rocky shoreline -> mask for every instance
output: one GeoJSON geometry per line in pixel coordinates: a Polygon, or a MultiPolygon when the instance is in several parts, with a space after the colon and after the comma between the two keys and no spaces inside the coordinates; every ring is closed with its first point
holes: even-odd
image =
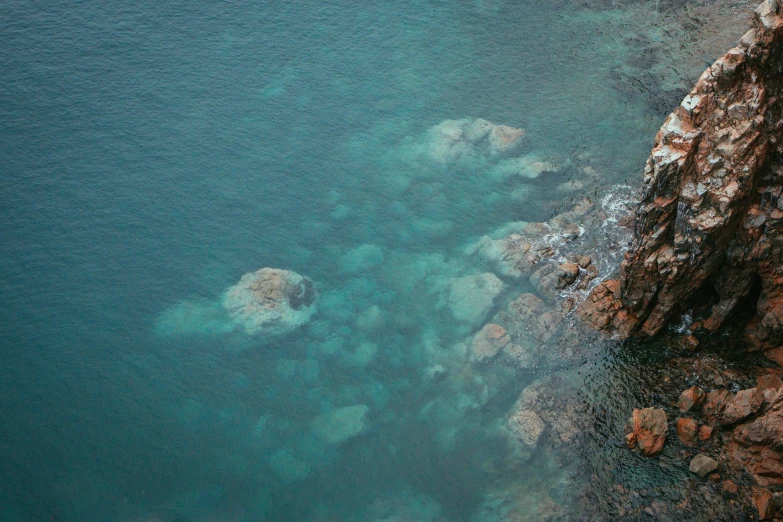
{"type": "MultiPolygon", "coordinates": [[[[706,70],[693,89],[661,127],[645,169],[642,196],[636,212],[632,244],[620,266],[619,278],[600,282],[579,306],[578,314],[588,325],[617,339],[642,338],[661,337],[687,355],[658,364],[663,378],[655,384],[654,404],[639,404],[626,425],[626,444],[648,458],[660,455],[666,444],[676,444],[680,464],[714,487],[704,495],[724,499],[725,519],[783,520],[783,382],[778,364],[783,362],[783,135],[783,110],[778,100],[783,92],[783,10],[776,0],[765,0],[755,11],[752,26],[736,46],[706,70]],[[733,365],[709,352],[731,338],[727,357],[745,359],[744,364],[733,365]],[[665,327],[679,320],[680,327],[665,332],[665,327]],[[761,350],[767,359],[753,355],[761,350]]],[[[626,497],[618,517],[645,513],[666,519],[665,501],[658,509],[636,506],[626,497]]],[[[677,508],[687,508],[687,496],[677,508]]]]}

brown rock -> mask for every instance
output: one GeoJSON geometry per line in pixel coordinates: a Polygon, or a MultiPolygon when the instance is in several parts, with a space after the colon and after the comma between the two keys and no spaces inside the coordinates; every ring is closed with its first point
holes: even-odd
{"type": "Polygon", "coordinates": [[[738,491],[738,486],[731,480],[726,479],[721,484],[721,488],[724,493],[728,496],[733,496],[737,495],[738,491]]]}
{"type": "Polygon", "coordinates": [[[687,418],[677,418],[676,423],[676,431],[678,436],[683,443],[690,446],[695,446],[698,426],[698,424],[695,420],[687,418]]]}
{"type": "Polygon", "coordinates": [[[638,320],[624,309],[620,297],[620,280],[609,280],[601,283],[591,292],[586,300],[578,307],[577,312],[582,319],[594,328],[615,335],[619,338],[627,338],[636,326],[638,320]]]}
{"type": "Polygon", "coordinates": [[[592,260],[590,256],[584,255],[579,255],[581,256],[576,256],[575,260],[576,262],[581,268],[586,269],[592,262],[592,260]]]}
{"type": "Polygon", "coordinates": [[[772,374],[768,374],[758,377],[756,381],[758,389],[763,391],[768,389],[775,390],[779,390],[783,385],[783,381],[778,375],[772,374]]]}
{"type": "Polygon", "coordinates": [[[721,416],[731,398],[731,394],[728,390],[719,389],[708,392],[703,407],[704,412],[707,417],[715,419],[721,416]]]}
{"type": "Polygon", "coordinates": [[[772,519],[775,513],[775,509],[773,499],[771,492],[765,489],[757,488],[753,488],[752,499],[753,497],[753,502],[759,514],[759,520],[768,520],[772,519]]]}
{"type": "Polygon", "coordinates": [[[752,421],[740,424],[733,430],[733,440],[727,450],[732,456],[733,460],[745,466],[754,477],[757,483],[762,486],[783,485],[783,392],[778,392],[776,397],[771,401],[768,409],[761,415],[752,421]]]}
{"type": "Polygon", "coordinates": [[[737,393],[731,400],[726,403],[726,406],[721,416],[721,423],[725,425],[733,424],[742,420],[757,412],[760,408],[764,400],[764,395],[755,388],[744,390],[737,393]]]}
{"type": "Polygon", "coordinates": [[[708,425],[702,425],[699,429],[699,440],[704,441],[708,440],[711,436],[713,431],[712,427],[708,425]]]}
{"type": "Polygon", "coordinates": [[[684,391],[683,391],[678,400],[678,406],[681,411],[693,411],[698,409],[702,404],[706,395],[702,388],[694,386],[684,391]]]}
{"type": "Polygon", "coordinates": [[[634,409],[632,416],[628,422],[626,439],[628,446],[632,449],[637,448],[644,456],[653,456],[659,454],[662,450],[665,442],[668,429],[666,414],[663,409],[653,408],[646,408],[644,409],[634,409]]]}

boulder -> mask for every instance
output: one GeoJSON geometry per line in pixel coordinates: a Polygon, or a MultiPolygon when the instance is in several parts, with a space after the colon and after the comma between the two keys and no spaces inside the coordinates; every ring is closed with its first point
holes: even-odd
{"type": "Polygon", "coordinates": [[[696,439],[697,437],[698,424],[695,420],[687,418],[676,418],[676,429],[678,436],[683,443],[689,446],[695,446],[697,443],[696,439]]]}
{"type": "Polygon", "coordinates": [[[721,416],[721,424],[728,425],[736,423],[750,416],[758,411],[761,407],[764,400],[764,394],[755,388],[743,390],[735,394],[726,404],[726,406],[721,416]]]}
{"type": "Polygon", "coordinates": [[[653,456],[659,454],[662,450],[667,436],[668,426],[666,414],[664,410],[654,407],[642,409],[634,409],[632,416],[629,420],[626,428],[628,432],[626,436],[626,442],[631,449],[636,449],[646,456],[653,456]]]}
{"type": "Polygon", "coordinates": [[[286,333],[308,322],[315,310],[317,292],[311,280],[292,271],[270,268],[263,268],[255,272],[244,275],[237,284],[228,289],[222,300],[222,305],[235,325],[250,335],[260,334],[271,335],[286,333]]]}
{"type": "Polygon", "coordinates": [[[680,410],[684,412],[693,411],[701,407],[706,395],[702,388],[694,386],[684,391],[683,391],[678,400],[678,406],[680,410]]]}
{"type": "Polygon", "coordinates": [[[708,456],[700,453],[695,456],[691,461],[689,466],[689,470],[703,478],[714,471],[718,468],[718,462],[708,456]]]}
{"type": "Polygon", "coordinates": [[[643,189],[635,217],[633,238],[619,268],[619,278],[608,301],[605,288],[596,288],[584,304],[592,308],[584,313],[591,324],[622,337],[632,335],[653,336],[690,307],[708,285],[718,297],[702,327],[714,331],[739,308],[750,306],[756,315],[747,328],[747,338],[761,350],[783,345],[783,211],[780,170],[783,165],[779,147],[783,139],[783,115],[780,48],[783,43],[783,11],[778,0],[765,0],[755,13],[751,29],[736,46],[706,69],[690,92],[662,124],[644,169],[643,189]],[[745,299],[755,286],[760,294],[751,304],[745,299]]]}
{"type": "Polygon", "coordinates": [[[707,393],[703,407],[704,413],[708,418],[717,419],[721,416],[731,398],[731,394],[729,391],[722,389],[714,390],[707,393]]]}

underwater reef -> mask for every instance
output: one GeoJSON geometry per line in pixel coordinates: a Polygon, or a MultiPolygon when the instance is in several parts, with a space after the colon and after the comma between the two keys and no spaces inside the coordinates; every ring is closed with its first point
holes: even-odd
{"type": "Polygon", "coordinates": [[[744,502],[759,520],[780,520],[783,503],[783,385],[779,364],[783,363],[783,142],[783,109],[779,100],[783,92],[783,11],[777,0],[765,0],[755,11],[751,27],[738,44],[704,72],[693,89],[662,125],[644,171],[644,184],[635,217],[632,243],[619,268],[619,277],[601,282],[578,307],[578,314],[591,326],[618,339],[664,337],[689,353],[726,344],[725,357],[703,354],[669,361],[665,376],[655,384],[659,402],[671,411],[668,427],[666,410],[655,408],[635,409],[628,425],[627,444],[652,457],[660,452],[671,429],[686,449],[681,454],[691,472],[713,483],[728,505],[744,502]],[[673,406],[674,380],[696,384],[682,391],[673,406]],[[745,363],[740,369],[735,363],[738,358],[745,363]]]}

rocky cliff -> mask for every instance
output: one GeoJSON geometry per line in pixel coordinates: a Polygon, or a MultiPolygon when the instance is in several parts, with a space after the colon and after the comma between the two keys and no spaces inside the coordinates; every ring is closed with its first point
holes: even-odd
{"type": "Polygon", "coordinates": [[[593,290],[578,312],[592,326],[620,337],[655,335],[673,318],[701,302],[708,311],[698,326],[714,331],[739,309],[755,307],[755,315],[748,327],[749,338],[761,349],[783,345],[783,123],[780,99],[783,82],[783,10],[776,0],[765,0],[755,12],[751,28],[734,47],[704,72],[690,93],[662,125],[645,168],[643,193],[636,215],[633,241],[620,268],[620,279],[605,281],[593,290]]]}

